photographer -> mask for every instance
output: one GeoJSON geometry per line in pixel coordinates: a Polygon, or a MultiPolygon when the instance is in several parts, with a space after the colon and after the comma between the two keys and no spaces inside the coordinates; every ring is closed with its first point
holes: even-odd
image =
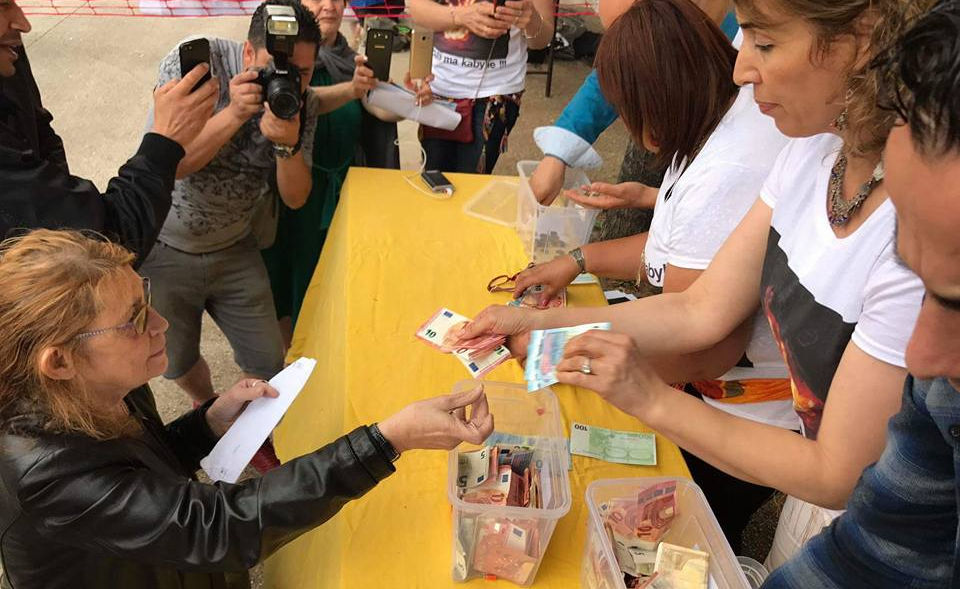
{"type": "MultiPolygon", "coordinates": [[[[268,277],[259,250],[272,242],[276,224],[277,197],[290,208],[301,208],[310,193],[313,140],[321,99],[308,89],[321,36],[313,15],[296,0],[275,0],[260,5],[253,14],[246,42],[209,38],[211,73],[223,81],[215,114],[188,146],[178,170],[171,211],[160,233],[158,244],[141,269],[155,283],[155,308],[170,321],[169,340],[170,362],[165,374],[200,404],[214,396],[209,369],[199,352],[202,313],[207,310],[230,341],[236,361],[247,378],[268,379],[283,367],[283,344],[275,316],[268,277]]],[[[160,64],[160,83],[180,75],[179,47],[171,51],[160,64]]]]}
{"type": "Polygon", "coordinates": [[[119,171],[102,195],[92,182],[70,174],[63,142],[51,126],[52,116],[42,105],[41,97],[22,43],[22,35],[30,32],[32,26],[14,0],[0,1],[0,239],[25,228],[72,228],[97,230],[137,253],[141,262],[149,252],[170,207],[175,171],[184,153],[183,146],[191,142],[212,112],[216,97],[217,81],[210,81],[195,91],[190,91],[208,70],[206,65],[199,66],[181,81],[179,73],[154,91],[155,117],[137,152],[119,171]]]}

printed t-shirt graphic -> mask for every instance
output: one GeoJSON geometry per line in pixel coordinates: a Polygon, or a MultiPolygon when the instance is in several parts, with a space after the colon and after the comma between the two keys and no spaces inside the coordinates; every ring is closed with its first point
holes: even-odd
{"type": "Polygon", "coordinates": [[[782,151],[760,195],[773,212],[761,282],[761,302],[791,376],[795,410],[800,417],[804,436],[816,439],[826,399],[836,370],[850,341],[871,357],[895,366],[905,367],[904,351],[918,313],[924,289],[914,274],[898,263],[895,253],[895,211],[888,198],[851,234],[839,239],[827,221],[826,202],[830,172],[842,145],[840,137],[826,134],[791,141],[782,151]]]}

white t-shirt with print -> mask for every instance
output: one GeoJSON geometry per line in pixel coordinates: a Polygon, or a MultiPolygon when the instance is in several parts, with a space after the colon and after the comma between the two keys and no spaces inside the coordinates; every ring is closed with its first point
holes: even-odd
{"type": "MultiPolygon", "coordinates": [[[[781,149],[789,140],[777,130],[772,119],[762,114],[755,104],[752,86],[745,86],[699,153],[684,171],[676,163],[666,172],[658,195],[645,249],[647,279],[653,286],[663,287],[666,265],[695,270],[704,270],[756,200],[761,188],[781,149]]],[[[745,353],[753,367],[735,367],[720,380],[737,380],[787,378],[787,371],[764,315],[759,311],[755,318],[753,335],[745,353]]],[[[796,429],[798,425],[791,401],[771,401],[755,403],[727,403],[705,398],[706,402],[732,414],[780,427],[796,429]]]]}
{"type": "Polygon", "coordinates": [[[446,98],[469,99],[516,93],[524,91],[527,66],[527,41],[519,28],[511,27],[509,33],[496,40],[480,38],[464,28],[435,33],[432,69],[434,80],[431,84],[432,93],[446,98]]]}
{"type": "Polygon", "coordinates": [[[815,439],[829,388],[845,348],[851,339],[863,352],[885,363],[905,368],[905,350],[918,314],[924,290],[918,276],[899,263],[895,253],[895,210],[888,198],[852,234],[839,239],[829,224],[826,201],[831,170],[843,141],[831,133],[792,140],[782,151],[761,192],[761,199],[774,210],[761,283],[761,300],[777,340],[787,357],[794,388],[795,404],[806,436],[815,439]]]}

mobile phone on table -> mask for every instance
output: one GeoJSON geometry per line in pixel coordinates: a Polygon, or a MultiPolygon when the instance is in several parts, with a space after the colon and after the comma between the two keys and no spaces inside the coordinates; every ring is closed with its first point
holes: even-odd
{"type": "Polygon", "coordinates": [[[428,170],[421,173],[421,177],[426,185],[435,193],[440,193],[453,194],[454,190],[454,186],[446,177],[443,173],[438,170],[428,170]]]}
{"type": "Polygon", "coordinates": [[[411,79],[415,80],[419,79],[422,80],[431,74],[432,68],[433,46],[433,32],[427,29],[415,27],[412,34],[409,73],[411,79]]]}
{"type": "MultiPolygon", "coordinates": [[[[210,48],[209,41],[205,38],[197,38],[182,43],[179,47],[179,54],[181,78],[185,76],[197,66],[202,63],[210,64],[210,48]]],[[[208,70],[201,80],[195,85],[191,92],[196,90],[206,82],[211,79],[211,72],[208,70]]]]}
{"type": "Polygon", "coordinates": [[[389,29],[370,28],[367,32],[365,55],[367,59],[367,66],[372,69],[376,78],[381,81],[387,82],[389,78],[393,46],[394,32],[389,29]]]}

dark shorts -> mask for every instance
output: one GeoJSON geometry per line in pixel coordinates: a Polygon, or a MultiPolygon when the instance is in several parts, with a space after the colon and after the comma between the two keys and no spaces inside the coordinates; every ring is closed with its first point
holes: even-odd
{"type": "Polygon", "coordinates": [[[141,273],[151,279],[153,307],[171,324],[166,334],[169,365],[164,375],[168,379],[180,378],[200,360],[199,346],[203,311],[207,311],[227,338],[234,352],[234,359],[243,372],[268,380],[283,368],[284,348],[265,266],[253,239],[249,238],[221,251],[199,254],[187,253],[157,242],[141,268],[141,273]]]}

